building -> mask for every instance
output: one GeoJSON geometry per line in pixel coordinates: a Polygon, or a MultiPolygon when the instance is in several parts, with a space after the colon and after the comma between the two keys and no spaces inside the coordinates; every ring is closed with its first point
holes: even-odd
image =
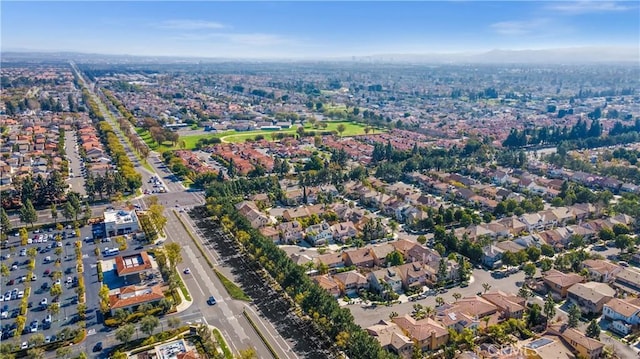
{"type": "Polygon", "coordinates": [[[309,226],[305,231],[305,237],[307,241],[311,244],[315,246],[325,245],[332,239],[333,235],[331,228],[327,222],[323,222],[321,223],[309,226]]]}
{"type": "Polygon", "coordinates": [[[129,233],[136,232],[140,229],[138,219],[135,211],[115,210],[104,211],[104,226],[106,235],[109,236],[123,235],[129,233]]]}
{"type": "Polygon", "coordinates": [[[146,251],[142,251],[142,252],[135,254],[124,256],[117,256],[115,259],[116,274],[120,277],[124,277],[125,283],[136,283],[140,282],[140,275],[152,269],[152,263],[150,258],[146,251]]]}
{"type": "Polygon", "coordinates": [[[113,293],[109,295],[109,301],[111,313],[113,315],[116,309],[131,310],[135,310],[139,306],[143,304],[155,304],[164,298],[164,295],[159,284],[151,287],[145,286],[140,287],[132,285],[114,290],[113,293]]]}
{"type": "Polygon", "coordinates": [[[328,292],[335,298],[339,298],[341,294],[341,290],[339,285],[331,276],[327,275],[320,275],[312,278],[313,281],[328,292]]]}
{"type": "Polygon", "coordinates": [[[499,267],[501,264],[501,259],[504,251],[498,247],[493,245],[489,245],[482,248],[483,251],[482,264],[486,267],[491,269],[499,267]]]}
{"type": "Polygon", "coordinates": [[[567,297],[568,289],[575,284],[584,282],[584,278],[578,274],[572,273],[567,274],[554,269],[551,269],[544,275],[543,280],[552,292],[556,293],[559,297],[563,298],[567,297]]]}
{"type": "Polygon", "coordinates": [[[602,312],[603,306],[606,303],[615,296],[615,290],[611,288],[608,284],[596,282],[588,282],[586,283],[578,283],[572,286],[568,290],[568,299],[580,308],[583,313],[588,314],[598,314],[602,312]]]}
{"type": "Polygon", "coordinates": [[[589,279],[593,280],[593,281],[609,283],[615,279],[615,275],[621,271],[622,267],[612,263],[605,260],[597,259],[587,259],[582,262],[582,266],[588,270],[589,274],[589,279]]]}
{"type": "Polygon", "coordinates": [[[399,326],[408,337],[416,341],[418,346],[423,350],[434,350],[440,348],[446,344],[449,338],[449,334],[447,329],[439,323],[430,318],[425,318],[417,321],[410,316],[406,314],[405,315],[393,318],[392,321],[399,326]]]}
{"type": "Polygon", "coordinates": [[[588,337],[579,331],[573,328],[569,328],[564,324],[559,324],[549,327],[547,333],[553,335],[558,335],[578,353],[582,357],[590,359],[597,359],[601,357],[604,348],[604,344],[597,340],[588,337]]]}
{"type": "Polygon", "coordinates": [[[619,272],[615,275],[615,279],[613,283],[613,286],[625,292],[635,295],[640,295],[640,272],[630,268],[624,268],[619,272]]]}
{"type": "Polygon", "coordinates": [[[370,284],[370,288],[380,293],[386,293],[386,287],[392,291],[397,293],[401,291],[403,284],[401,276],[398,273],[396,268],[392,267],[390,268],[386,268],[375,271],[369,273],[368,278],[370,284]]]}
{"type": "Polygon", "coordinates": [[[336,274],[333,277],[340,287],[342,295],[356,295],[358,291],[368,288],[368,283],[367,278],[363,275],[354,270],[352,271],[348,271],[336,274]]]}
{"type": "Polygon", "coordinates": [[[522,319],[526,304],[526,300],[516,295],[507,293],[500,291],[493,291],[482,294],[482,298],[496,306],[504,319],[515,318],[522,319]]]}
{"type": "Polygon", "coordinates": [[[366,328],[368,334],[376,338],[382,347],[387,350],[396,354],[403,359],[411,358],[413,347],[413,341],[403,333],[402,329],[397,324],[383,320],[370,327],[366,328]]]}
{"type": "Polygon", "coordinates": [[[602,311],[604,319],[611,321],[610,329],[620,334],[625,335],[630,334],[633,330],[637,330],[640,325],[640,299],[635,298],[630,300],[628,299],[622,299],[614,298],[605,303],[602,311]]]}

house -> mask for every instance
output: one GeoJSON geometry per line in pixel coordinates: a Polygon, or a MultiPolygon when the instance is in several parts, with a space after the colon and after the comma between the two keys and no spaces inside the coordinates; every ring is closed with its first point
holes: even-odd
{"type": "Polygon", "coordinates": [[[303,230],[301,224],[297,221],[290,222],[284,222],[277,225],[276,228],[279,232],[280,238],[283,243],[291,244],[292,243],[298,243],[303,237],[303,230]]]}
{"type": "Polygon", "coordinates": [[[308,242],[315,246],[326,245],[333,236],[331,229],[328,223],[323,221],[322,223],[317,224],[309,226],[305,231],[305,237],[308,242]]]}
{"type": "Polygon", "coordinates": [[[263,227],[259,229],[260,233],[267,238],[271,239],[274,242],[278,242],[280,239],[280,231],[273,227],[263,227]]]}
{"type": "Polygon", "coordinates": [[[545,273],[543,279],[544,283],[548,286],[551,291],[556,293],[562,298],[566,298],[569,288],[575,284],[584,282],[584,278],[579,275],[574,273],[570,273],[566,274],[555,269],[551,269],[545,273]]]}
{"type": "Polygon", "coordinates": [[[625,292],[635,295],[640,295],[640,273],[636,270],[629,268],[624,268],[615,275],[615,279],[613,283],[613,286],[625,292]]]}
{"type": "Polygon", "coordinates": [[[597,314],[602,313],[603,305],[615,296],[615,290],[605,283],[593,282],[589,282],[585,283],[578,283],[572,286],[568,290],[568,299],[575,304],[586,314],[597,314]]]}
{"type": "Polygon", "coordinates": [[[622,299],[614,298],[605,303],[602,310],[603,318],[612,322],[610,328],[611,329],[623,335],[627,335],[630,334],[632,330],[637,330],[640,325],[640,300],[636,298],[632,299],[622,299]]]}
{"type": "Polygon", "coordinates": [[[547,223],[544,217],[538,213],[530,213],[522,215],[519,219],[525,225],[528,232],[539,231],[544,229],[547,223]]]}
{"type": "Polygon", "coordinates": [[[403,284],[402,279],[395,267],[391,267],[374,271],[369,273],[368,278],[370,284],[370,288],[380,293],[384,293],[386,291],[386,287],[392,291],[397,293],[401,291],[403,284]]]}
{"type": "Polygon", "coordinates": [[[334,271],[338,268],[344,267],[343,254],[341,253],[328,253],[318,256],[316,259],[316,263],[324,265],[330,270],[328,271],[334,271]]]}
{"type": "Polygon", "coordinates": [[[548,334],[560,336],[565,341],[581,356],[585,358],[594,359],[600,358],[603,352],[604,344],[597,340],[588,337],[576,329],[570,328],[565,324],[557,324],[549,327],[547,331],[548,334]]]}
{"type": "Polygon", "coordinates": [[[516,253],[524,249],[525,249],[525,247],[519,244],[514,241],[510,241],[506,240],[508,241],[497,242],[496,246],[505,252],[516,253]]]}
{"type": "Polygon", "coordinates": [[[374,263],[374,258],[371,252],[370,248],[359,248],[357,249],[343,252],[344,263],[349,266],[364,267],[369,268],[373,267],[374,263]]]}
{"type": "Polygon", "coordinates": [[[504,319],[515,318],[521,319],[526,305],[526,300],[513,294],[509,294],[501,291],[493,291],[482,294],[482,298],[496,306],[504,319]]]}
{"type": "Polygon", "coordinates": [[[374,258],[374,264],[379,267],[386,266],[386,256],[391,253],[395,251],[395,247],[388,243],[382,243],[384,244],[375,245],[371,247],[371,251],[374,258]]]}
{"type": "Polygon", "coordinates": [[[395,268],[399,274],[402,280],[402,283],[405,289],[416,287],[421,287],[426,285],[427,281],[431,281],[434,273],[432,273],[419,262],[414,262],[396,266],[395,268]]]}
{"type": "Polygon", "coordinates": [[[622,267],[605,260],[597,259],[587,259],[582,262],[582,267],[588,270],[589,274],[589,279],[594,281],[601,282],[610,283],[615,279],[615,275],[619,273],[622,269],[622,267]]]}
{"type": "Polygon", "coordinates": [[[543,243],[537,235],[526,235],[528,236],[519,237],[513,240],[513,242],[521,246],[526,248],[533,247],[540,248],[541,244],[543,244],[543,243]]]}
{"type": "Polygon", "coordinates": [[[283,213],[283,218],[288,221],[292,221],[301,218],[308,217],[314,214],[319,215],[323,213],[323,209],[322,205],[312,205],[310,206],[303,206],[291,209],[286,209],[283,213]]]}
{"type": "Polygon", "coordinates": [[[393,318],[392,321],[399,326],[408,337],[415,341],[422,350],[435,350],[445,345],[449,338],[449,334],[446,328],[431,318],[425,318],[417,321],[410,316],[406,314],[405,315],[393,318]]]}
{"type": "Polygon", "coordinates": [[[355,270],[334,274],[333,278],[338,284],[340,288],[341,294],[349,296],[356,295],[359,291],[367,288],[369,284],[366,277],[355,270]]]}
{"type": "Polygon", "coordinates": [[[331,226],[331,229],[334,241],[338,242],[345,243],[356,236],[358,232],[354,224],[350,220],[349,221],[337,223],[331,226]]]}
{"type": "Polygon", "coordinates": [[[319,275],[321,276],[316,276],[312,278],[313,281],[332,295],[336,298],[340,297],[341,293],[340,285],[329,275],[319,275]]]}
{"type": "Polygon", "coordinates": [[[403,331],[397,324],[383,320],[374,325],[367,328],[366,329],[369,335],[373,336],[380,343],[381,347],[398,355],[400,358],[407,359],[411,358],[413,350],[413,341],[405,335],[403,331]]]}
{"type": "Polygon", "coordinates": [[[482,264],[486,267],[491,269],[499,267],[502,263],[500,261],[504,252],[503,250],[496,246],[492,245],[489,245],[482,248],[483,251],[482,264]]]}
{"type": "Polygon", "coordinates": [[[253,228],[259,228],[268,224],[270,221],[269,217],[260,211],[255,203],[250,201],[244,201],[236,204],[236,208],[240,214],[244,216],[250,223],[253,228]]]}

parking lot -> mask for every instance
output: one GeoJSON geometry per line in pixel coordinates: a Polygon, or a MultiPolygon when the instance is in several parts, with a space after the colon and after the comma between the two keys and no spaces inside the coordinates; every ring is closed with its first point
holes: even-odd
{"type": "Polygon", "coordinates": [[[78,284],[78,277],[74,242],[78,240],[73,229],[68,228],[61,231],[52,230],[29,232],[27,244],[23,246],[18,233],[9,233],[8,241],[3,244],[2,255],[3,275],[0,292],[2,299],[0,303],[2,319],[2,341],[9,340],[16,335],[16,320],[20,314],[21,301],[25,300],[27,304],[25,327],[18,344],[24,347],[35,334],[41,334],[45,342],[61,340],[69,336],[70,329],[75,329],[78,321],[77,311],[78,297],[75,290],[78,284]]]}

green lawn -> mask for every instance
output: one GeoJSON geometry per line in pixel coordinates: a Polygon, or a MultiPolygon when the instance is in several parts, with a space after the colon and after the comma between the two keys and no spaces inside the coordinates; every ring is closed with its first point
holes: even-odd
{"type": "Polygon", "coordinates": [[[220,280],[227,291],[232,298],[238,300],[251,301],[251,298],[238,286],[226,277],[220,272],[216,269],[214,269],[215,274],[220,280]]]}
{"type": "MultiPolygon", "coordinates": [[[[211,134],[205,133],[196,135],[182,136],[179,139],[185,143],[185,149],[194,149],[197,142],[202,138],[220,138],[223,142],[236,143],[243,142],[249,139],[254,139],[258,135],[263,135],[266,140],[271,141],[271,134],[276,133],[282,133],[295,134],[298,126],[298,124],[288,129],[275,131],[269,131],[259,130],[243,132],[229,131],[211,134]]],[[[365,126],[361,124],[347,121],[327,121],[327,126],[325,129],[319,128],[314,128],[308,123],[304,125],[306,131],[315,131],[319,132],[326,131],[337,131],[337,127],[341,124],[345,125],[345,130],[341,135],[347,137],[365,134],[365,126]]],[[[136,131],[152,150],[161,152],[178,149],[178,147],[174,147],[170,142],[166,142],[161,145],[159,145],[152,140],[150,134],[146,130],[136,127],[136,131]]]]}

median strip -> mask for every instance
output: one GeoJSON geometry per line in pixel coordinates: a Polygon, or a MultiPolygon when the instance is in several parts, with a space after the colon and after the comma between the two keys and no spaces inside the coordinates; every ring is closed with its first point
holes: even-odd
{"type": "Polygon", "coordinates": [[[256,325],[252,318],[249,315],[246,310],[247,309],[243,309],[243,314],[253,328],[259,336],[269,351],[275,359],[279,359],[279,358],[274,349],[269,342],[268,342],[263,334],[256,325]]]}
{"type": "Polygon", "coordinates": [[[206,254],[204,250],[198,241],[188,228],[181,217],[177,213],[174,209],[173,213],[196,246],[203,257],[206,261],[209,267],[214,270],[214,272],[221,282],[230,296],[234,299],[238,300],[251,301],[252,299],[238,286],[226,277],[220,272],[214,268],[214,266],[206,254]]]}

